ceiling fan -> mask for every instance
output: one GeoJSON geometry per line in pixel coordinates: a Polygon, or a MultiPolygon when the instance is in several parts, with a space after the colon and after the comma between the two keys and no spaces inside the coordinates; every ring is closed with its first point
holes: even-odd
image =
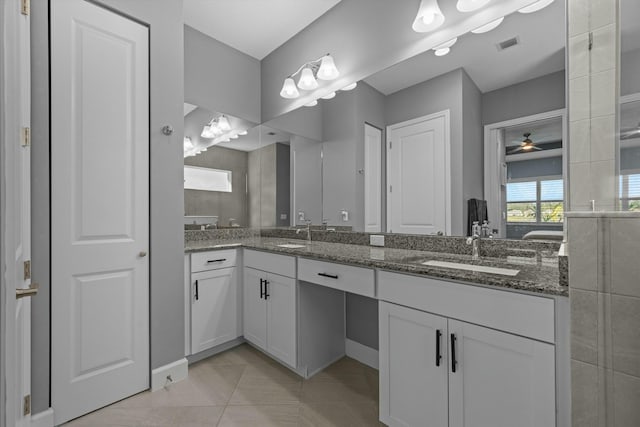
{"type": "Polygon", "coordinates": [[[512,150],[506,154],[513,154],[525,152],[538,151],[543,150],[536,146],[534,142],[529,138],[532,133],[528,132],[523,134],[524,139],[519,146],[512,150]]]}
{"type": "Polygon", "coordinates": [[[620,134],[620,139],[621,141],[630,139],[639,138],[640,136],[640,123],[635,127],[621,129],[620,134]]]}

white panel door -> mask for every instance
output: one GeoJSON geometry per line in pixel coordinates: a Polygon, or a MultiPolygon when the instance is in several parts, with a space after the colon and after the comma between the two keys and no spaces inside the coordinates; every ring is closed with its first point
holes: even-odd
{"type": "Polygon", "coordinates": [[[51,2],[51,96],[52,276],[52,401],[56,425],[149,388],[149,263],[146,254],[149,243],[149,101],[148,28],[115,13],[83,0],[67,0],[51,2]]]}
{"type": "Polygon", "coordinates": [[[243,323],[244,337],[253,344],[265,350],[267,349],[267,325],[266,321],[267,315],[267,304],[264,298],[264,281],[267,273],[245,266],[243,276],[243,323]]]}
{"type": "Polygon", "coordinates": [[[237,290],[236,267],[231,267],[192,274],[192,283],[193,287],[191,313],[191,332],[192,354],[202,351],[232,340],[238,337],[237,304],[238,294],[237,290]]]}
{"type": "Polygon", "coordinates": [[[380,420],[390,426],[401,426],[408,427],[426,425],[433,427],[448,427],[447,362],[447,322],[445,318],[390,303],[380,302],[379,324],[380,338],[380,420]]]}
{"type": "Polygon", "coordinates": [[[268,273],[267,273],[266,281],[265,297],[267,304],[267,351],[271,354],[292,367],[296,368],[296,283],[295,279],[268,273]]]}
{"type": "Polygon", "coordinates": [[[382,203],[381,199],[382,193],[382,183],[381,179],[382,175],[382,130],[365,123],[364,160],[364,199],[365,207],[364,212],[365,232],[378,232],[382,231],[382,203]]]}
{"type": "Polygon", "coordinates": [[[451,427],[550,427],[555,426],[555,369],[553,345],[458,321],[449,320],[449,344],[455,346],[456,369],[453,373],[453,352],[450,348],[449,403],[451,427]],[[451,341],[451,336],[455,336],[455,343],[451,341]]]}
{"type": "Polygon", "coordinates": [[[396,233],[427,234],[435,234],[439,232],[449,234],[449,162],[448,156],[449,142],[449,115],[446,111],[430,116],[416,119],[394,125],[388,127],[387,178],[388,231],[396,233]]]}
{"type": "Polygon", "coordinates": [[[3,390],[0,394],[4,398],[0,402],[0,425],[24,427],[31,425],[30,409],[31,359],[31,300],[36,284],[31,285],[30,274],[25,274],[25,262],[30,262],[31,250],[31,226],[30,145],[26,144],[25,133],[30,127],[30,22],[28,16],[21,14],[21,3],[17,0],[10,0],[1,3],[0,15],[4,36],[0,71],[2,103],[7,108],[0,112],[2,151],[1,158],[4,184],[5,208],[0,214],[4,233],[2,271],[3,279],[6,283],[6,293],[0,296],[0,300],[4,307],[0,311],[7,316],[0,320],[5,326],[7,345],[1,347],[0,360],[3,364],[1,371],[7,378],[2,384],[3,390]]]}

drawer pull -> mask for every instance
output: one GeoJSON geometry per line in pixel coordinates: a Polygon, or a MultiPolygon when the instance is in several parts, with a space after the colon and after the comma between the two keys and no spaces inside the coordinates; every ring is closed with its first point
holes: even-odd
{"type": "Polygon", "coordinates": [[[338,279],[338,275],[334,275],[325,273],[318,273],[319,276],[325,277],[333,279],[338,279]]]}
{"type": "Polygon", "coordinates": [[[456,337],[455,333],[450,335],[451,339],[451,369],[452,373],[455,373],[457,368],[456,349],[456,337]]]}
{"type": "Polygon", "coordinates": [[[222,262],[226,261],[226,258],[222,258],[220,259],[208,260],[205,262],[209,263],[222,262]]]}
{"type": "Polygon", "coordinates": [[[195,283],[195,299],[196,301],[199,300],[199,289],[198,280],[196,280],[195,283]]]}
{"type": "Polygon", "coordinates": [[[440,329],[436,330],[436,355],[435,362],[436,366],[440,366],[441,358],[442,360],[440,345],[441,347],[441,339],[442,333],[440,329]]]}

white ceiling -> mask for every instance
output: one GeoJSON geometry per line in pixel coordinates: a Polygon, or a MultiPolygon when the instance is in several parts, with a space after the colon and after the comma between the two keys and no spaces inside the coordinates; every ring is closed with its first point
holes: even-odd
{"type": "Polygon", "coordinates": [[[638,49],[640,48],[640,26],[638,23],[638,19],[640,16],[640,1],[636,0],[620,0],[621,20],[621,27],[622,51],[625,52],[638,49]]]}
{"type": "Polygon", "coordinates": [[[341,0],[184,0],[184,19],[186,24],[211,37],[253,57],[260,60],[291,38],[337,4],[341,0]]]}
{"type": "Polygon", "coordinates": [[[530,139],[535,143],[541,144],[544,143],[562,141],[562,118],[551,118],[553,119],[542,120],[534,122],[505,128],[505,146],[514,146],[519,145],[524,139],[524,133],[531,133],[530,139]]]}
{"type": "Polygon", "coordinates": [[[487,33],[481,34],[467,34],[459,38],[448,55],[437,58],[431,50],[423,53],[375,74],[364,81],[386,95],[425,81],[458,68],[464,68],[483,93],[564,69],[565,23],[565,1],[556,0],[549,6],[538,12],[530,14],[515,13],[507,17],[499,27],[487,33]],[[498,51],[496,44],[518,36],[520,44],[502,51],[498,51]]]}

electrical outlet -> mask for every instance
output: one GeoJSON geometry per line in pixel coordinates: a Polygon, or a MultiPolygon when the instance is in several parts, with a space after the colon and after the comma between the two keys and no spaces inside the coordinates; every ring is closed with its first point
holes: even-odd
{"type": "Polygon", "coordinates": [[[384,247],[384,235],[370,235],[370,245],[373,246],[377,246],[384,247]]]}
{"type": "Polygon", "coordinates": [[[280,213],[280,220],[285,220],[287,219],[287,215],[286,213],[282,213],[281,215],[280,213]]]}

